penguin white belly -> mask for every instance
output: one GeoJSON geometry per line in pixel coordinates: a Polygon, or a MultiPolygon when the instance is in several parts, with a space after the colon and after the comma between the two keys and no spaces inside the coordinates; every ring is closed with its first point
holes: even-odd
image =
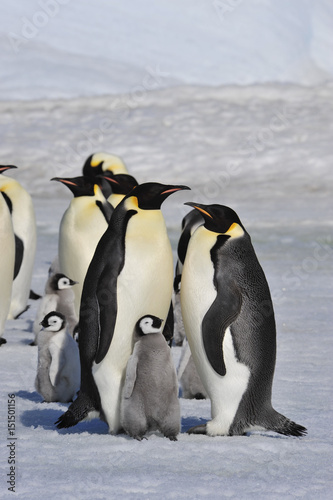
{"type": "Polygon", "coordinates": [[[0,271],[1,275],[0,298],[0,337],[2,336],[10,305],[13,279],[15,256],[15,247],[14,236],[11,217],[5,201],[0,192],[0,244],[1,248],[0,271]]]}
{"type": "Polygon", "coordinates": [[[21,188],[19,192],[20,199],[15,202],[12,215],[13,221],[14,232],[22,241],[24,246],[23,251],[23,257],[20,269],[18,274],[13,282],[13,286],[11,302],[8,317],[10,319],[14,318],[25,310],[29,298],[32,274],[36,251],[36,244],[37,236],[35,212],[30,195],[25,190],[21,188]]]}
{"type": "Polygon", "coordinates": [[[149,214],[145,215],[145,225],[141,226],[140,221],[135,220],[135,215],[129,222],[126,237],[125,264],[117,280],[117,299],[118,309],[114,333],[109,351],[98,365],[93,364],[93,375],[100,394],[103,411],[111,433],[116,433],[120,428],[120,410],[121,392],[125,377],[127,363],[133,348],[133,334],[136,322],[143,316],[151,314],[166,320],[171,302],[173,273],[173,261],[172,252],[165,226],[162,214],[155,211],[149,211],[149,214]]]}
{"type": "Polygon", "coordinates": [[[207,231],[202,225],[196,231],[190,241],[183,269],[181,287],[181,301],[185,330],[197,370],[211,400],[211,406],[212,420],[207,423],[207,434],[212,435],[220,435],[227,434],[232,423],[242,397],[247,387],[250,375],[248,367],[239,362],[236,358],[231,334],[229,328],[226,330],[223,342],[223,351],[226,368],[226,376],[219,376],[212,367],[207,358],[203,344],[201,326],[204,317],[217,295],[213,280],[214,276],[214,267],[210,257],[210,250],[215,245],[217,235],[207,231]]]}
{"type": "Polygon", "coordinates": [[[73,199],[70,206],[65,213],[60,224],[59,239],[59,266],[62,273],[78,283],[73,289],[75,297],[75,310],[77,317],[79,314],[80,302],[84,280],[86,273],[98,243],[101,237],[107,228],[107,223],[100,209],[96,206],[94,197],[80,197],[73,199]],[[87,202],[87,198],[92,199],[87,202]]]}

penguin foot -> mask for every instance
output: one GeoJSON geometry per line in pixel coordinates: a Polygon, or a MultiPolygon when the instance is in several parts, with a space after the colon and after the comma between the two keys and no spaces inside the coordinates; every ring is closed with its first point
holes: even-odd
{"type": "Polygon", "coordinates": [[[36,293],[32,290],[30,290],[29,297],[29,299],[33,300],[37,300],[41,298],[41,295],[40,295],[36,293]]]}
{"type": "Polygon", "coordinates": [[[130,436],[133,437],[135,439],[139,441],[142,441],[143,439],[147,440],[149,439],[145,436],[141,436],[137,435],[139,436],[130,436]]]}
{"type": "Polygon", "coordinates": [[[178,441],[177,437],[175,436],[165,436],[171,441],[178,441]]]}
{"type": "Polygon", "coordinates": [[[206,399],[206,396],[200,392],[196,393],[193,397],[193,399],[200,400],[206,399]]]}
{"type": "Polygon", "coordinates": [[[25,309],[23,310],[18,314],[14,317],[14,320],[18,319],[20,316],[30,308],[30,305],[27,305],[25,309]]]}
{"type": "Polygon", "coordinates": [[[200,424],[202,425],[195,426],[191,428],[186,432],[189,434],[202,434],[206,435],[207,433],[207,428],[206,424],[200,424]]]}
{"type": "Polygon", "coordinates": [[[7,340],[1,337],[0,338],[0,346],[3,344],[7,343],[7,340]]]}

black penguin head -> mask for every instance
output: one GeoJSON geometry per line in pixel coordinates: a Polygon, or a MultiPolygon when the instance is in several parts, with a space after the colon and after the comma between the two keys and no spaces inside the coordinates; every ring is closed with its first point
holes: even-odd
{"type": "Polygon", "coordinates": [[[53,332],[58,332],[64,328],[66,324],[66,320],[64,315],[58,312],[54,311],[52,311],[46,315],[40,324],[46,331],[53,332]]]}
{"type": "Polygon", "coordinates": [[[17,167],[13,165],[0,165],[0,174],[1,174],[10,169],[16,169],[17,167]]]}
{"type": "Polygon", "coordinates": [[[60,182],[69,188],[75,197],[86,196],[94,196],[96,193],[96,187],[100,187],[99,183],[98,181],[85,176],[77,176],[79,177],[65,178],[61,178],[57,177],[50,179],[60,182]]]}
{"type": "Polygon", "coordinates": [[[137,186],[138,184],[137,180],[133,176],[126,174],[118,174],[114,175],[112,172],[108,172],[101,176],[100,177],[106,180],[110,185],[113,194],[126,195],[131,192],[133,188],[137,186]]]}
{"type": "Polygon", "coordinates": [[[65,275],[61,273],[57,273],[52,277],[51,284],[52,289],[57,290],[61,290],[69,288],[78,283],[78,282],[72,280],[65,275]]]}
{"type": "Polygon", "coordinates": [[[93,177],[109,172],[116,174],[127,171],[123,161],[120,157],[108,153],[98,152],[100,153],[95,153],[89,156],[85,162],[82,171],[84,176],[93,177]]]}
{"type": "Polygon", "coordinates": [[[182,190],[191,189],[187,186],[181,185],[170,185],[162,184],[155,182],[147,182],[139,185],[133,188],[131,192],[125,197],[126,199],[130,197],[136,198],[138,207],[144,210],[158,210],[161,206],[165,199],[173,193],[182,190]]]}
{"type": "Polygon", "coordinates": [[[221,234],[226,234],[232,236],[231,231],[234,231],[238,233],[245,232],[245,229],[242,224],[238,216],[235,211],[230,208],[226,206],[216,204],[208,205],[201,204],[192,202],[188,202],[184,204],[194,208],[200,212],[204,219],[204,224],[205,228],[212,232],[215,232],[221,234]],[[237,227],[239,229],[237,232],[237,227]]]}
{"type": "Polygon", "coordinates": [[[148,334],[159,333],[161,332],[161,328],[163,321],[163,320],[155,316],[151,315],[146,315],[139,319],[137,323],[136,322],[135,333],[140,337],[141,337],[148,334]]]}

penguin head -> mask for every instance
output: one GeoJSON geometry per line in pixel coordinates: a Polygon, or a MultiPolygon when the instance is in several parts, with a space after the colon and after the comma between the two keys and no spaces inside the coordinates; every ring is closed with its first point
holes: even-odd
{"type": "Polygon", "coordinates": [[[0,165],[0,174],[1,174],[10,169],[16,169],[17,167],[13,165],[0,165]]]}
{"type": "Polygon", "coordinates": [[[114,174],[127,173],[127,169],[123,161],[120,157],[108,153],[100,152],[92,154],[88,157],[83,166],[83,175],[91,177],[98,175],[104,174],[106,172],[111,172],[114,174]]]}
{"type": "Polygon", "coordinates": [[[101,187],[99,182],[86,176],[77,176],[79,177],[65,178],[61,178],[57,177],[50,179],[60,182],[69,188],[75,197],[86,196],[93,196],[96,194],[96,190],[101,187]]]}
{"type": "Polygon", "coordinates": [[[54,311],[52,311],[46,315],[40,324],[44,329],[45,330],[51,332],[58,332],[62,330],[64,328],[66,324],[66,320],[64,315],[58,312],[54,311]]]}
{"type": "Polygon", "coordinates": [[[177,191],[182,190],[191,189],[187,186],[181,185],[170,185],[162,184],[155,182],[148,182],[136,186],[132,190],[124,199],[132,199],[133,203],[141,209],[144,210],[159,210],[162,204],[168,196],[177,191]]]}
{"type": "Polygon", "coordinates": [[[52,278],[51,285],[52,289],[57,290],[61,290],[69,288],[78,283],[77,281],[74,281],[69,278],[65,275],[61,273],[56,273],[52,278]]]}
{"type": "Polygon", "coordinates": [[[148,334],[159,333],[160,333],[163,320],[155,316],[151,315],[146,315],[139,319],[137,323],[136,322],[135,333],[140,337],[148,334]]]}
{"type": "Polygon", "coordinates": [[[115,194],[126,195],[131,192],[132,189],[138,185],[137,180],[133,176],[126,174],[117,174],[115,175],[111,172],[107,172],[104,176],[98,176],[104,179],[110,184],[112,192],[115,194]]]}
{"type": "Polygon", "coordinates": [[[212,232],[225,235],[229,237],[237,237],[241,236],[245,233],[245,229],[235,211],[226,206],[216,204],[206,205],[192,202],[188,202],[184,204],[194,208],[200,212],[204,219],[204,224],[205,228],[212,232]]]}

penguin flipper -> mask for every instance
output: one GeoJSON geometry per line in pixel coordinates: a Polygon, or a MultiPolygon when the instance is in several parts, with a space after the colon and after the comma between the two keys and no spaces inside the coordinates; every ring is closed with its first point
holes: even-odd
{"type": "Polygon", "coordinates": [[[137,369],[138,359],[134,352],[133,354],[135,355],[132,355],[128,362],[126,372],[126,376],[124,386],[123,396],[125,399],[129,399],[131,397],[134,387],[136,379],[137,373],[137,369]]]}
{"type": "Polygon", "coordinates": [[[105,202],[104,203],[97,199],[96,204],[98,206],[102,213],[107,223],[109,223],[110,220],[113,212],[114,210],[113,206],[107,201],[105,202]]]}
{"type": "Polygon", "coordinates": [[[226,282],[226,286],[219,290],[216,298],[207,312],[203,319],[202,326],[202,337],[205,351],[210,364],[217,373],[223,377],[226,373],[226,369],[223,352],[223,341],[225,332],[229,325],[233,322],[240,312],[241,306],[241,296],[239,292],[234,286],[229,286],[226,282]]]}
{"type": "Polygon", "coordinates": [[[95,358],[95,362],[98,364],[103,360],[108,351],[112,341],[117,315],[117,277],[106,269],[104,273],[101,276],[98,285],[98,292],[96,296],[98,302],[99,314],[99,339],[98,346],[95,358]],[[112,276],[111,280],[103,276],[112,276]]]}
{"type": "Polygon", "coordinates": [[[14,275],[14,281],[17,276],[21,268],[22,262],[23,261],[24,247],[23,241],[15,234],[14,233],[15,239],[15,254],[14,275]]]}
{"type": "Polygon", "coordinates": [[[63,367],[64,363],[64,360],[61,352],[58,346],[51,342],[49,347],[49,351],[51,356],[51,362],[49,370],[49,375],[52,386],[55,387],[56,383],[57,376],[60,372],[63,367]]]}
{"type": "Polygon", "coordinates": [[[171,302],[167,318],[166,319],[165,324],[163,330],[163,335],[168,343],[171,348],[171,346],[174,333],[174,316],[172,300],[171,302]]]}

